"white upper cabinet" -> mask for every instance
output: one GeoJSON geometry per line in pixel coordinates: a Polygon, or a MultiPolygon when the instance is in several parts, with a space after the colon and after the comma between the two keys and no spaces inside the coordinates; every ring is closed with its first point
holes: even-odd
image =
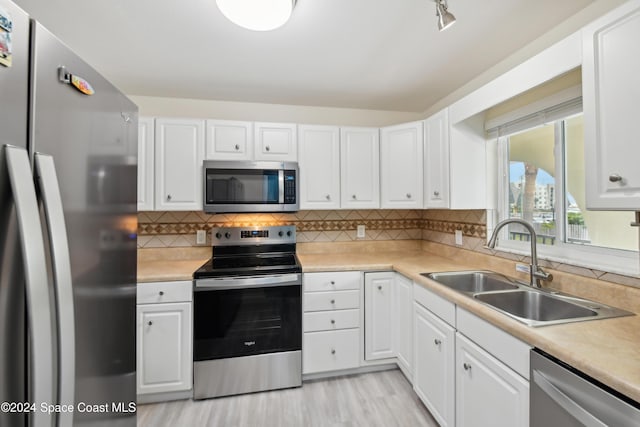
{"type": "Polygon", "coordinates": [[[154,122],[153,118],[140,117],[138,121],[138,169],[137,174],[138,190],[138,211],[150,211],[154,210],[154,122]]]}
{"type": "Polygon", "coordinates": [[[450,207],[449,198],[449,132],[448,109],[445,109],[429,117],[424,123],[424,207],[444,209],[450,207]]]}
{"type": "Polygon", "coordinates": [[[298,130],[299,164],[300,172],[300,209],[340,209],[340,131],[338,127],[327,126],[299,125],[298,130]]]}
{"type": "Polygon", "coordinates": [[[423,122],[414,122],[381,129],[381,158],[380,162],[381,172],[381,207],[387,209],[397,208],[401,209],[414,208],[422,209],[423,187],[423,122]]]}
{"type": "Polygon", "coordinates": [[[202,210],[202,189],[203,181],[202,168],[204,153],[204,120],[158,118],[155,122],[156,155],[155,160],[155,204],[156,210],[177,210],[181,211],[194,210],[202,210]]]}
{"type": "Polygon", "coordinates": [[[583,99],[585,135],[586,203],[588,209],[640,210],[640,168],[637,163],[640,158],[640,139],[637,128],[640,115],[640,57],[637,53],[640,36],[640,0],[630,1],[594,22],[583,30],[583,99]]]}
{"type": "Polygon", "coordinates": [[[280,123],[254,123],[255,147],[255,152],[254,159],[258,161],[262,160],[267,161],[297,161],[297,139],[296,124],[280,123]]]}
{"type": "Polygon", "coordinates": [[[235,121],[207,120],[206,125],[205,159],[212,160],[251,160],[253,153],[253,122],[235,121]]]}
{"type": "Polygon", "coordinates": [[[379,158],[379,128],[366,128],[348,127],[341,129],[340,141],[341,157],[341,209],[374,209],[380,207],[379,158]]]}

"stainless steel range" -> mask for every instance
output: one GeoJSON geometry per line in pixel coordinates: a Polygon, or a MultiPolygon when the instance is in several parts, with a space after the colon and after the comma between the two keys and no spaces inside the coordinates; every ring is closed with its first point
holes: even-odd
{"type": "Polygon", "coordinates": [[[301,268],[295,253],[296,244],[295,226],[251,227],[218,228],[212,230],[213,257],[194,273],[194,398],[199,399],[267,390],[302,386],[302,303],[301,268]]]}

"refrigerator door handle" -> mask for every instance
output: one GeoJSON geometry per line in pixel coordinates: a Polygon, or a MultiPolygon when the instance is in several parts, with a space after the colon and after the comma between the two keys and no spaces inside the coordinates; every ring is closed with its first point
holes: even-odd
{"type": "Polygon", "coordinates": [[[23,148],[7,145],[4,146],[8,174],[15,206],[25,273],[27,312],[27,318],[29,329],[29,352],[31,360],[29,367],[29,401],[36,405],[36,410],[32,412],[29,426],[52,426],[53,413],[39,410],[42,404],[53,405],[54,370],[53,362],[54,358],[52,322],[44,244],[37,201],[31,168],[27,151],[23,148]]]}
{"type": "MultiPolygon", "coordinates": [[[[75,362],[75,335],[73,294],[69,247],[62,203],[53,156],[35,152],[34,159],[35,171],[40,195],[47,223],[48,237],[50,248],[53,278],[56,300],[58,335],[58,403],[70,407],[74,406],[75,362]]],[[[58,427],[71,427],[73,423],[73,411],[63,411],[59,414],[58,427]]]]}

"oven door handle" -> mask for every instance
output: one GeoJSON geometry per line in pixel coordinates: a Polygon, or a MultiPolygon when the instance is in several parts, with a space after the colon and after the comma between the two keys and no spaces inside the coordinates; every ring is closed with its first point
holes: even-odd
{"type": "Polygon", "coordinates": [[[284,286],[301,285],[300,274],[297,273],[293,274],[273,275],[261,276],[235,277],[200,279],[195,280],[195,291],[214,290],[246,289],[251,288],[260,288],[284,286]]]}

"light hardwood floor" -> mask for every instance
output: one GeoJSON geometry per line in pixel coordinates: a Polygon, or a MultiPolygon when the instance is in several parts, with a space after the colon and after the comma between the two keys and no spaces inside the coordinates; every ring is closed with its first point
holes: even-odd
{"type": "Polygon", "coordinates": [[[398,369],[386,371],[304,382],[302,388],[281,390],[197,401],[186,400],[138,406],[138,427],[191,426],[248,427],[259,426],[290,427],[325,426],[388,426],[423,426],[434,427],[438,425],[414,393],[410,384],[398,369]]]}

